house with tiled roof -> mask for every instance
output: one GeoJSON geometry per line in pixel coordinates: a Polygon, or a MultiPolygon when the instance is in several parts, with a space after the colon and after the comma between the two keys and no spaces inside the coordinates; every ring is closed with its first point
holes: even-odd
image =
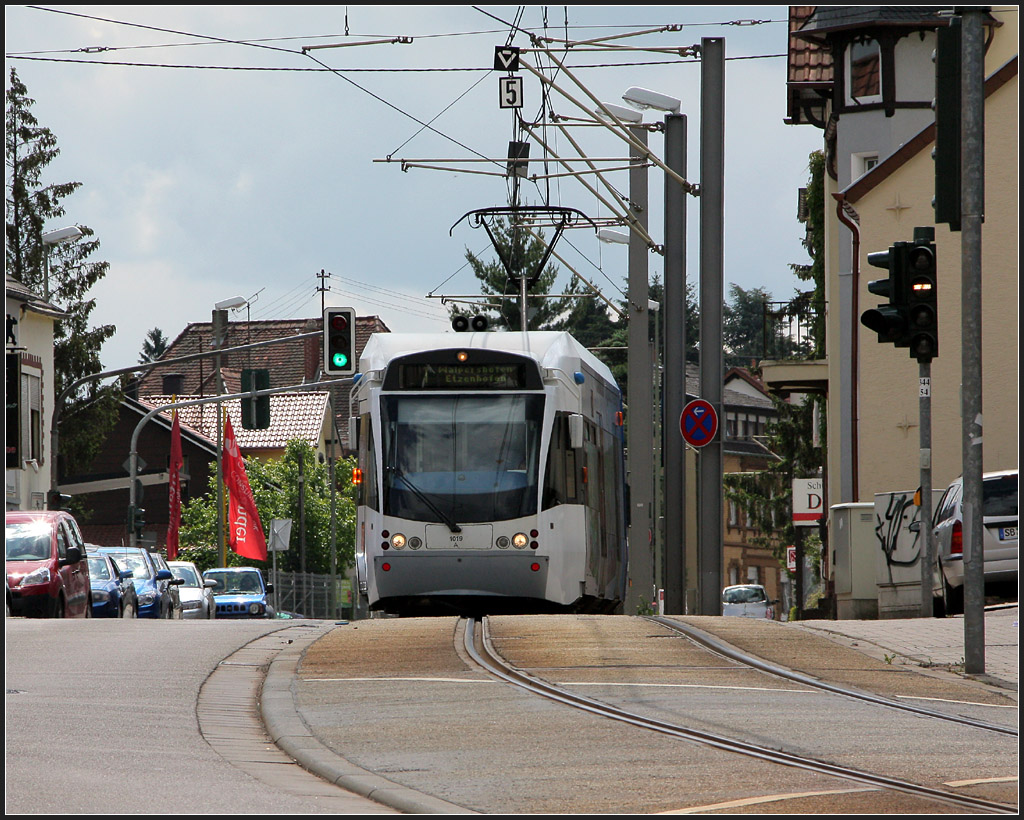
{"type": "MultiPolygon", "coordinates": [[[[241,452],[245,458],[256,458],[263,461],[282,457],[288,441],[301,440],[308,442],[320,456],[327,457],[333,434],[333,414],[328,391],[310,391],[270,395],[270,426],[265,429],[245,429],[241,417],[241,401],[237,399],[221,401],[222,412],[229,419],[241,452]]],[[[216,402],[205,405],[195,405],[179,408],[178,413],[182,424],[215,441],[217,433],[217,415],[216,402]]],[[[142,396],[139,402],[152,408],[164,406],[175,402],[175,396],[142,396]]]]}
{"type": "Polygon", "coordinates": [[[54,325],[64,314],[63,310],[9,275],[5,275],[6,332],[5,345],[5,393],[7,410],[5,421],[6,456],[5,473],[5,509],[44,509],[51,486],[52,454],[48,452],[49,440],[46,433],[50,428],[54,404],[54,325]]]}
{"type": "MultiPolygon", "coordinates": [[[[265,369],[269,371],[271,388],[313,383],[323,379],[322,318],[316,318],[227,322],[223,349],[258,343],[269,344],[240,352],[222,354],[220,364],[225,393],[241,392],[241,371],[245,369],[265,369]]],[[[203,396],[216,394],[216,374],[214,360],[210,358],[167,364],[160,362],[211,350],[213,337],[213,322],[195,322],[188,325],[168,346],[161,359],[151,365],[139,380],[138,396],[174,395],[203,396]]],[[[342,383],[328,388],[340,446],[345,447],[349,416],[348,401],[351,384],[342,383]]],[[[390,331],[378,316],[363,316],[356,319],[356,352],[357,358],[372,333],[390,331]]],[[[273,401],[271,407],[271,425],[275,424],[273,401]]],[[[232,421],[234,429],[241,436],[240,427],[232,421]]]]}

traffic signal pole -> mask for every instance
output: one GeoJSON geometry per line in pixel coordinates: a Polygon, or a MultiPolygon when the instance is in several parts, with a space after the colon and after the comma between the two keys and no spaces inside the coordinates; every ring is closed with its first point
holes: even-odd
{"type": "Polygon", "coordinates": [[[963,487],[964,633],[965,673],[984,674],[985,668],[983,535],[982,358],[982,313],[981,290],[982,256],[982,224],[984,217],[984,7],[965,7],[962,15],[961,248],[961,366],[963,487]]]}
{"type": "Polygon", "coordinates": [[[932,617],[934,608],[933,591],[933,570],[936,561],[933,530],[931,525],[932,515],[931,413],[931,361],[919,362],[919,435],[920,457],[920,513],[918,519],[920,525],[919,536],[924,539],[919,550],[921,565],[921,617],[932,617]]]}

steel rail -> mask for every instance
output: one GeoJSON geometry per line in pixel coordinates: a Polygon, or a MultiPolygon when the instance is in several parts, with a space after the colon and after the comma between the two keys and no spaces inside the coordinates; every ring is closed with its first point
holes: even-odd
{"type": "Polygon", "coordinates": [[[789,669],[777,666],[745,653],[690,625],[663,616],[644,616],[649,620],[667,628],[722,656],[765,673],[834,694],[936,719],[1018,737],[1018,729],[958,715],[953,715],[926,708],[904,703],[877,695],[828,683],[789,669]]]}
{"type": "Polygon", "coordinates": [[[1017,807],[1003,803],[957,794],[934,788],[757,745],[748,742],[639,715],[609,704],[579,695],[531,676],[507,663],[494,649],[490,641],[485,618],[467,618],[463,641],[466,654],[484,670],[495,677],[539,696],[600,716],[721,750],[739,754],[769,762],[842,778],[846,780],[933,800],[959,807],[1002,814],[1018,814],[1017,807]]]}

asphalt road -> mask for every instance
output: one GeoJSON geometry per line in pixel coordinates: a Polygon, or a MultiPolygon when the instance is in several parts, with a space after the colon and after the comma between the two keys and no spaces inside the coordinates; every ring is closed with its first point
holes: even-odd
{"type": "MultiPolygon", "coordinates": [[[[383,813],[389,809],[327,785],[293,764],[265,735],[254,702],[265,671],[285,658],[320,638],[265,699],[280,697],[284,708],[342,761],[351,761],[379,778],[473,812],[673,811],[693,804],[698,793],[705,807],[758,798],[767,790],[821,796],[824,804],[785,803],[790,812],[828,810],[835,785],[798,773],[783,788],[773,768],[697,750],[689,744],[625,733],[622,727],[535,701],[468,668],[452,645],[455,618],[362,621],[344,625],[312,621],[128,621],[8,619],[5,623],[5,806],[7,813],[383,813]]],[[[671,715],[681,706],[714,728],[739,728],[757,738],[781,737],[807,753],[839,731],[853,761],[920,775],[935,782],[1016,772],[1016,742],[853,707],[810,709],[820,696],[800,694],[798,704],[787,703],[789,685],[744,682],[749,676],[710,658],[664,655],[677,642],[646,623],[606,617],[565,622],[592,634],[592,641],[568,645],[561,629],[526,640],[525,624],[508,619],[495,623],[502,650],[536,673],[567,681],[671,715]],[[650,686],[666,674],[673,684],[694,675],[685,689],[650,686]],[[707,683],[730,683],[728,700],[707,683]]],[[[745,624],[736,619],[717,619],[716,628],[737,644],[747,640],[765,658],[817,670],[874,691],[885,680],[893,696],[906,695],[908,671],[779,624],[745,624]]],[[[957,697],[957,712],[981,696],[966,682],[912,675],[914,695],[957,697]]],[[[846,810],[906,811],[897,803],[882,809],[878,794],[863,794],[864,807],[845,803],[846,810]]],[[[1016,716],[997,691],[981,712],[1016,716]]],[[[969,787],[1004,792],[1015,793],[1016,783],[969,787]]]]}
{"type": "MultiPolygon", "coordinates": [[[[286,621],[156,621],[40,620],[13,618],[5,621],[5,807],[7,813],[64,814],[277,814],[361,811],[362,803],[336,802],[316,779],[309,790],[251,776],[213,749],[200,732],[197,714],[197,693],[221,661],[262,635],[295,627],[286,621]]],[[[343,801],[351,798],[331,788],[343,801]]]]}

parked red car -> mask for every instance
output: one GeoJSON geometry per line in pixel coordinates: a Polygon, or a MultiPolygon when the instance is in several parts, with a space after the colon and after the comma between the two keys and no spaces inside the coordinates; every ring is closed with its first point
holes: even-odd
{"type": "Polygon", "coordinates": [[[5,521],[6,577],[10,595],[11,614],[35,617],[91,617],[90,602],[91,592],[86,552],[80,530],[72,515],[63,511],[7,511],[5,521]]]}

